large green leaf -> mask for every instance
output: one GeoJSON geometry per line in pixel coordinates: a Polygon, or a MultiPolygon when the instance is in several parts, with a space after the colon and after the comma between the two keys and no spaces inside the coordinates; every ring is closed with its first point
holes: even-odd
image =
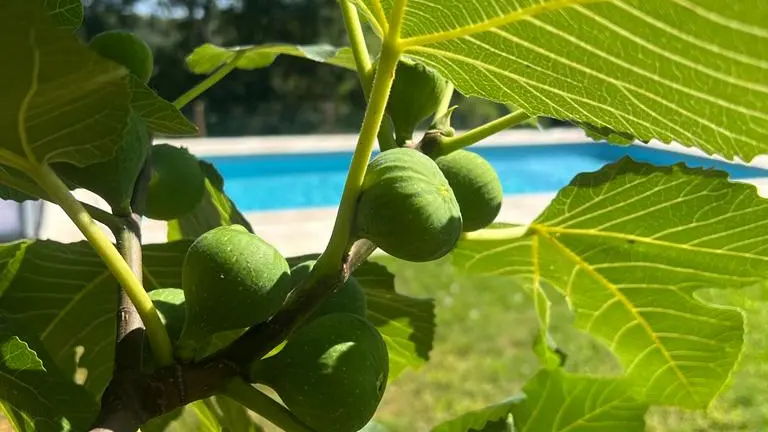
{"type": "Polygon", "coordinates": [[[169,136],[191,136],[199,134],[197,127],[192,123],[171,103],[163,99],[136,77],[131,74],[131,86],[132,90],[131,99],[131,106],[134,112],[138,114],[144,121],[150,130],[158,134],[169,136]]]}
{"type": "Polygon", "coordinates": [[[648,407],[633,397],[629,386],[621,379],[603,378],[570,374],[560,369],[548,370],[542,369],[524,385],[523,394],[501,403],[470,412],[441,424],[433,429],[432,432],[505,432],[509,431],[528,432],[641,432],[645,430],[644,416],[648,407]]]}
{"type": "Polygon", "coordinates": [[[511,401],[494,405],[470,412],[464,414],[441,424],[433,428],[431,432],[511,432],[514,430],[511,420],[510,412],[515,402],[511,401]]]}
{"type": "Polygon", "coordinates": [[[407,367],[418,368],[428,360],[434,339],[435,325],[434,301],[430,299],[419,299],[405,296],[395,292],[394,277],[384,266],[371,262],[365,262],[353,273],[353,277],[364,287],[367,303],[367,319],[376,326],[384,338],[388,348],[390,365],[389,370],[389,379],[394,381],[407,367]]]}
{"type": "Polygon", "coordinates": [[[749,160],[768,151],[768,4],[763,0],[442,0],[409,1],[381,0],[355,0],[380,34],[387,33],[387,21],[394,3],[407,4],[402,22],[401,44],[406,54],[420,58],[455,83],[460,92],[516,105],[530,114],[575,120],[648,140],[654,138],[699,147],[710,153],[749,160]]]}
{"type": "MultiPolygon", "coordinates": [[[[82,23],[84,15],[84,12],[82,0],[44,0],[45,7],[51,17],[61,28],[73,31],[80,27],[82,23]]],[[[39,1],[37,0],[28,0],[31,1],[39,1]]]]}
{"type": "Polygon", "coordinates": [[[15,166],[49,162],[68,162],[81,166],[108,159],[122,141],[129,113],[130,90],[127,70],[92,53],[68,31],[61,29],[45,13],[39,1],[7,0],[0,3],[0,38],[3,42],[5,58],[14,60],[4,65],[0,74],[0,163],[15,166]]]}
{"type": "Polygon", "coordinates": [[[49,241],[30,242],[13,280],[0,298],[0,315],[4,315],[14,326],[39,338],[53,360],[65,374],[81,383],[94,395],[100,395],[111,376],[111,364],[114,343],[116,300],[116,283],[106,268],[87,243],[62,244],[49,241]]]}
{"type": "Polygon", "coordinates": [[[143,270],[144,282],[144,286],[147,291],[162,288],[181,288],[182,265],[188,249],[192,242],[191,240],[182,240],[167,243],[144,245],[143,250],[144,254],[143,258],[144,272],[143,270]]]}
{"type": "Polygon", "coordinates": [[[634,398],[625,382],[619,379],[599,378],[588,376],[571,375],[559,369],[550,371],[542,370],[527,383],[524,388],[525,397],[513,403],[510,411],[517,431],[524,432],[612,432],[616,431],[629,432],[643,432],[645,428],[644,418],[647,406],[634,398]]]}
{"type": "Polygon", "coordinates": [[[186,59],[187,65],[194,74],[208,74],[220,67],[231,62],[240,54],[236,64],[236,68],[246,70],[253,70],[270,66],[279,55],[288,55],[308,59],[321,63],[325,63],[356,71],[355,61],[349,48],[339,48],[324,44],[311,45],[271,44],[226,48],[207,43],[195,49],[186,59]]]}
{"type": "Polygon", "coordinates": [[[599,171],[577,176],[530,226],[527,235],[519,236],[520,229],[499,228],[467,236],[454,253],[455,265],[472,273],[516,276],[531,281],[547,281],[563,292],[576,312],[576,325],[606,343],[625,367],[637,397],[648,402],[695,408],[705,408],[722,389],[733,369],[743,346],[743,318],[740,310],[701,303],[693,294],[700,288],[738,288],[760,283],[768,272],[768,237],[764,228],[768,217],[768,201],[759,197],[754,186],[729,182],[724,172],[683,167],[655,167],[626,158],[599,171]]]}
{"type": "Polygon", "coordinates": [[[43,352],[35,352],[30,345],[39,345],[38,341],[29,342],[31,338],[20,336],[16,329],[9,326],[4,317],[0,316],[0,410],[17,432],[58,432],[67,429],[71,426],[75,430],[86,430],[96,413],[98,408],[95,400],[67,377],[63,376],[43,352]]]}
{"type": "MultiPolygon", "coordinates": [[[[21,242],[14,253],[0,248],[0,265],[8,262],[0,276],[0,283],[6,282],[7,286],[0,297],[0,312],[12,325],[37,338],[55,363],[66,375],[82,385],[94,396],[99,396],[111,378],[114,343],[117,283],[90,246],[85,242],[65,244],[48,241],[21,242]]],[[[180,279],[181,266],[178,259],[183,258],[188,242],[151,245],[144,246],[145,285],[150,289],[152,284],[180,279]]]]}
{"type": "Polygon", "coordinates": [[[252,227],[245,217],[239,212],[234,203],[224,192],[224,180],[213,165],[204,161],[200,161],[200,165],[206,176],[206,189],[202,200],[192,212],[180,218],[168,222],[168,241],[184,239],[195,239],[204,233],[219,226],[237,224],[242,225],[252,232],[252,227]]]}

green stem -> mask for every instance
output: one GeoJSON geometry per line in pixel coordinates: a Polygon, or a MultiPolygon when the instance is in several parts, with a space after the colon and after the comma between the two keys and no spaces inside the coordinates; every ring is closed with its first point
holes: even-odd
{"type": "Polygon", "coordinates": [[[385,40],[383,47],[366,112],[348,174],[330,242],[316,264],[315,269],[321,273],[337,273],[350,244],[357,200],[363,181],[379,128],[383,120],[385,109],[394,77],[395,70],[401,53],[396,42],[385,40]]]}
{"type": "Polygon", "coordinates": [[[513,126],[528,120],[531,116],[521,110],[518,110],[493,121],[480,126],[460,135],[453,137],[447,137],[442,139],[437,151],[441,156],[463,148],[467,147],[506,129],[513,126]]]}
{"type": "Polygon", "coordinates": [[[106,235],[98,226],[81,203],[72,196],[67,187],[48,165],[44,164],[37,167],[34,172],[37,181],[66,213],[75,224],[105,263],[107,267],[123,288],[135,306],[147,330],[149,341],[159,366],[171,366],[173,362],[171,343],[165,328],[154,305],[132,270],[106,235]]]}
{"type": "Polygon", "coordinates": [[[279,428],[287,432],[313,432],[313,430],[301,422],[298,418],[282,405],[256,388],[245,382],[241,378],[236,378],[231,380],[222,392],[223,395],[242,405],[261,416],[272,423],[279,428]]]}
{"type": "MultiPolygon", "coordinates": [[[[370,100],[370,95],[372,87],[373,73],[373,67],[370,55],[368,51],[362,27],[357,10],[350,0],[339,0],[339,5],[347,32],[361,84],[366,100],[370,100]]],[[[383,120],[377,136],[380,148],[383,151],[397,147],[394,135],[393,127],[390,122],[385,119],[383,120]]]]}
{"type": "Polygon", "coordinates": [[[181,109],[187,105],[190,102],[199,96],[222,79],[238,66],[236,65],[240,59],[245,53],[245,51],[240,51],[232,58],[230,62],[220,68],[201,82],[186,92],[174,101],[173,104],[177,109],[181,109]]]}
{"type": "Polygon", "coordinates": [[[366,99],[369,99],[372,80],[372,64],[369,52],[368,52],[361,23],[358,15],[357,10],[350,0],[339,0],[339,5],[355,61],[358,73],[366,99]]]}

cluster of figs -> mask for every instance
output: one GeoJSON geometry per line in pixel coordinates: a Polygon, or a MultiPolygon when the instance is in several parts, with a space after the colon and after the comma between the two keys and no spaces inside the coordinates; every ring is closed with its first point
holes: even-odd
{"type": "MultiPolygon", "coordinates": [[[[366,318],[366,299],[363,288],[354,278],[349,278],[345,284],[324,300],[288,339],[270,354],[248,366],[250,381],[271,388],[290,411],[313,431],[359,431],[373,417],[386,388],[389,369],[388,351],[381,334],[366,318]]],[[[170,336],[175,343],[176,357],[182,362],[193,362],[214,353],[225,346],[251,326],[267,320],[277,312],[293,289],[309,276],[315,261],[307,260],[290,267],[288,261],[271,245],[242,226],[232,225],[212,229],[196,239],[187,251],[182,271],[182,288],[165,288],[149,292],[163,318],[170,336]]]]}
{"type": "MultiPolygon", "coordinates": [[[[434,113],[448,83],[434,71],[418,63],[403,59],[399,64],[387,109],[400,147],[382,152],[370,161],[357,202],[353,238],[369,240],[393,257],[412,262],[433,261],[451,252],[463,232],[479,230],[492,223],[500,211],[503,196],[500,182],[492,166],[476,153],[460,150],[445,154],[426,154],[408,145],[416,125],[434,113]]],[[[382,398],[388,381],[389,361],[387,347],[379,331],[366,319],[367,311],[365,289],[352,277],[322,302],[280,346],[248,367],[250,381],[272,388],[290,412],[311,429],[320,432],[357,432],[371,420],[382,398]]],[[[225,347],[250,327],[270,319],[283,305],[291,292],[309,276],[315,261],[306,259],[291,266],[276,248],[240,225],[216,227],[197,238],[189,247],[183,264],[181,288],[164,288],[149,292],[175,345],[176,356],[180,362],[195,362],[225,347]]],[[[206,177],[203,165],[184,149],[163,144],[150,147],[152,167],[143,214],[153,219],[168,220],[178,218],[194,210],[204,195],[206,177]]],[[[105,32],[92,40],[90,46],[97,53],[120,64],[146,83],[152,72],[152,53],[143,41],[128,32],[105,32]]],[[[128,140],[115,160],[147,156],[136,152],[148,137],[137,127],[135,144],[128,140]]],[[[57,169],[71,184],[92,176],[78,168],[62,166],[57,169]]],[[[109,196],[112,189],[104,185],[103,194],[113,207],[124,205],[125,196],[109,196]]],[[[117,171],[125,167],[108,163],[85,168],[117,171]]]]}

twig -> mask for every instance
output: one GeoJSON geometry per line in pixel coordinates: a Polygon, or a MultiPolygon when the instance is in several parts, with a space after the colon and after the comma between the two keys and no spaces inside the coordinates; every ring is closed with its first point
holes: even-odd
{"type": "MultiPolygon", "coordinates": [[[[122,287],[118,286],[118,300],[117,331],[115,357],[115,374],[120,373],[125,370],[142,371],[144,339],[146,330],[136,308],[122,287]]],[[[141,231],[140,224],[142,219],[139,213],[143,211],[147,186],[151,172],[150,161],[148,157],[135,184],[131,205],[131,213],[123,217],[123,223],[120,231],[115,232],[118,250],[139,280],[143,279],[142,268],[141,231]]]]}
{"type": "Polygon", "coordinates": [[[102,408],[90,432],[134,432],[147,421],[189,403],[212,396],[223,388],[232,378],[236,377],[237,369],[226,361],[218,360],[203,363],[184,365],[176,365],[160,369],[149,375],[136,372],[129,372],[113,378],[102,399],[102,408]]]}

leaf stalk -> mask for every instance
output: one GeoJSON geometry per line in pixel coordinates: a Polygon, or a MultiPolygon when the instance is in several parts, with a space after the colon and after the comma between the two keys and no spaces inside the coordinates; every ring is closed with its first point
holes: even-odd
{"type": "Polygon", "coordinates": [[[246,51],[240,51],[234,55],[234,56],[228,63],[221,67],[202,81],[176,99],[173,104],[176,108],[180,110],[203,93],[221,80],[237,67],[237,63],[244,55],[246,51]]]}
{"type": "Polygon", "coordinates": [[[532,117],[520,109],[488,123],[484,124],[465,133],[454,137],[441,137],[440,141],[436,150],[437,155],[445,155],[457,150],[459,150],[477,143],[493,135],[506,129],[526,121],[532,117]]]}

